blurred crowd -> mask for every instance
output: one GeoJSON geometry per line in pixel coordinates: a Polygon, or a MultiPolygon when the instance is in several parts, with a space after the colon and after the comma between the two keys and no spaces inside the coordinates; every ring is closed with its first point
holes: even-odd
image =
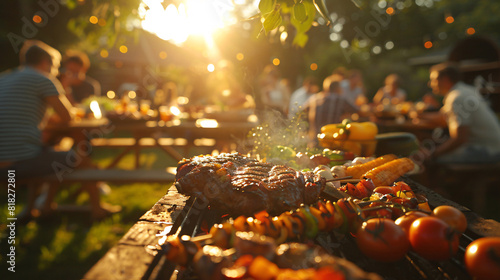
{"type": "MultiPolygon", "coordinates": [[[[422,120],[432,123],[437,127],[448,127],[449,138],[435,149],[425,153],[426,160],[444,163],[484,163],[500,161],[500,126],[494,113],[477,90],[461,81],[459,68],[450,62],[431,67],[429,86],[434,94],[425,94],[416,105],[407,101],[407,94],[401,86],[401,79],[397,73],[390,73],[370,103],[364,84],[362,70],[339,67],[321,81],[312,76],[304,77],[297,88],[280,74],[279,68],[273,65],[265,66],[253,86],[243,84],[236,67],[229,62],[222,61],[208,78],[198,80],[205,91],[201,94],[190,96],[191,102],[184,96],[179,96],[178,89],[175,83],[167,82],[160,86],[153,94],[137,90],[137,99],[144,99],[162,111],[161,107],[185,104],[189,114],[196,113],[201,117],[207,117],[216,113],[226,113],[226,120],[246,120],[249,115],[265,116],[266,112],[273,112],[282,119],[300,117],[309,124],[309,137],[311,144],[317,145],[317,136],[322,126],[341,122],[345,117],[355,120],[366,117],[370,120],[390,115],[403,122],[408,118],[422,120]],[[406,114],[404,118],[398,119],[402,114],[406,114]],[[207,92],[207,88],[214,92],[207,92]]],[[[67,51],[63,56],[56,50],[40,41],[27,40],[20,53],[20,67],[0,74],[0,87],[0,172],[15,168],[18,178],[27,178],[46,175],[54,172],[54,163],[64,164],[70,152],[60,152],[52,150],[50,138],[42,137],[43,126],[47,121],[45,116],[48,108],[54,111],[50,121],[59,125],[67,125],[74,119],[77,112],[76,107],[89,98],[96,98],[102,94],[99,83],[87,75],[90,65],[89,59],[84,53],[77,51],[67,51]]],[[[85,186],[91,198],[93,217],[100,218],[115,210],[99,202],[98,185],[85,186]]],[[[31,216],[37,190],[30,193],[26,215],[31,216]]],[[[50,213],[55,190],[51,190],[42,211],[50,213]]],[[[122,91],[132,91],[124,83],[122,91]]],[[[128,98],[122,94],[116,98],[128,98]]]]}

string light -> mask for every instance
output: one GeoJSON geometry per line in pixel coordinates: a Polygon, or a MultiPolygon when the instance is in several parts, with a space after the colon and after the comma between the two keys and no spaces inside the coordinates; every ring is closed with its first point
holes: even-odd
{"type": "Polygon", "coordinates": [[[98,25],[102,27],[104,27],[106,24],[106,20],[101,18],[101,19],[98,20],[98,25]]]}
{"type": "Polygon", "coordinates": [[[111,91],[106,92],[108,93],[106,94],[109,99],[112,99],[116,97],[116,96],[115,92],[110,90],[111,91]]]}
{"type": "Polygon", "coordinates": [[[109,54],[107,50],[104,49],[100,51],[100,56],[104,58],[106,58],[110,55],[109,54]]]}
{"type": "Polygon", "coordinates": [[[33,18],[33,22],[38,23],[38,24],[42,22],[42,18],[38,15],[34,15],[33,18]]]}
{"type": "Polygon", "coordinates": [[[95,16],[91,16],[89,19],[90,23],[95,24],[99,23],[98,22],[98,18],[95,16]]]}

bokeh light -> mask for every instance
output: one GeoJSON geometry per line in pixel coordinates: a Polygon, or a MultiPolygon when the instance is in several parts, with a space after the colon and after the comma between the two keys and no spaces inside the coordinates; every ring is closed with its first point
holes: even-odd
{"type": "Polygon", "coordinates": [[[115,92],[110,90],[110,92],[109,90],[106,94],[109,99],[114,99],[116,97],[116,93],[115,92]]]}
{"type": "Polygon", "coordinates": [[[38,23],[38,24],[42,22],[42,18],[38,15],[34,15],[33,18],[33,22],[38,23]]]}
{"type": "Polygon", "coordinates": [[[126,52],[127,54],[128,50],[127,46],[123,45],[122,44],[119,48],[119,50],[120,52],[125,54],[126,52]]]}
{"type": "Polygon", "coordinates": [[[104,58],[106,58],[110,55],[109,54],[107,50],[104,49],[100,51],[100,56],[104,58]]]}
{"type": "Polygon", "coordinates": [[[89,19],[90,23],[95,24],[99,23],[98,22],[98,18],[95,16],[91,16],[89,19]]]}

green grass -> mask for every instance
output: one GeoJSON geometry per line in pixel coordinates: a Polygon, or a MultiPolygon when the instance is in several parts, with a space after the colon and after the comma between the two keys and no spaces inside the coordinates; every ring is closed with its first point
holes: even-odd
{"type": "MultiPolygon", "coordinates": [[[[116,185],[110,184],[112,191],[108,196],[102,196],[102,201],[123,206],[123,211],[99,222],[89,223],[88,214],[56,214],[50,222],[40,222],[32,221],[26,225],[17,227],[16,236],[16,273],[7,272],[6,256],[11,245],[7,244],[9,231],[4,223],[7,219],[7,187],[1,186],[0,205],[1,209],[0,216],[0,268],[0,279],[79,279],[127,232],[130,227],[166,193],[171,184],[137,184],[116,185]]],[[[176,161],[162,151],[154,149],[146,149],[141,152],[141,169],[163,169],[169,166],[176,166],[176,161]]],[[[96,149],[92,154],[92,158],[100,167],[110,163],[117,150],[96,149]]],[[[57,203],[64,204],[70,202],[71,193],[78,188],[77,184],[60,190],[56,199],[57,203]]],[[[18,213],[23,209],[26,198],[27,190],[19,186],[16,192],[16,212],[18,213]]],[[[117,167],[125,169],[133,169],[133,154],[128,154],[117,167]]],[[[88,204],[87,194],[83,193],[77,199],[76,204],[88,204]]],[[[202,152],[208,152],[193,149],[190,156],[202,152]]]]}

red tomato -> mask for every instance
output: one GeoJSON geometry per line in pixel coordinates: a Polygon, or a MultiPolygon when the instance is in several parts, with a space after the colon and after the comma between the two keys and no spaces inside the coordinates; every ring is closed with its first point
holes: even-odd
{"type": "Polygon", "coordinates": [[[410,244],[407,236],[403,230],[395,224],[393,220],[382,218],[374,218],[376,219],[371,219],[364,223],[361,228],[359,228],[356,234],[356,241],[359,249],[367,256],[373,259],[385,262],[392,262],[403,258],[410,248],[410,244]]]}
{"type": "Polygon", "coordinates": [[[454,207],[446,205],[442,205],[435,208],[433,211],[432,215],[439,218],[458,231],[458,232],[463,233],[467,228],[467,220],[465,216],[461,211],[454,207]]]}
{"type": "Polygon", "coordinates": [[[485,238],[480,238],[470,243],[466,250],[464,258],[465,258],[465,262],[468,272],[475,278],[479,280],[486,279],[500,279],[500,237],[483,237],[485,238]]]}
{"type": "Polygon", "coordinates": [[[361,196],[357,198],[363,199],[361,198],[369,197],[371,195],[371,191],[364,186],[365,185],[360,182],[356,185],[356,187],[360,195],[361,196]]]}
{"type": "Polygon", "coordinates": [[[326,266],[325,266],[318,269],[315,274],[314,277],[315,280],[320,280],[345,279],[344,274],[340,271],[336,270],[333,268],[326,266]]]}
{"type": "Polygon", "coordinates": [[[401,181],[394,183],[394,185],[392,187],[395,193],[397,193],[399,191],[412,191],[408,184],[402,181],[401,181]]]}
{"type": "MultiPolygon", "coordinates": [[[[391,218],[392,216],[392,209],[384,208],[377,210],[369,210],[371,211],[365,210],[363,213],[364,217],[367,218],[391,218]]],[[[380,202],[373,202],[367,207],[370,208],[385,205],[384,203],[380,202]]]]}
{"type": "Polygon", "coordinates": [[[409,233],[409,237],[413,250],[423,257],[432,260],[440,261],[441,260],[447,260],[456,254],[458,249],[459,238],[456,231],[443,221],[438,218],[429,216],[417,219],[411,225],[409,233]]]}
{"type": "Polygon", "coordinates": [[[375,185],[374,185],[372,180],[370,179],[364,179],[362,180],[361,180],[359,184],[361,184],[367,189],[371,192],[375,189],[375,185]]]}
{"type": "Polygon", "coordinates": [[[374,192],[384,194],[390,194],[395,196],[395,193],[392,187],[385,186],[381,186],[376,188],[372,191],[374,192]]]}
{"type": "Polygon", "coordinates": [[[409,235],[409,231],[412,224],[416,219],[423,217],[428,217],[429,215],[425,213],[418,211],[411,211],[400,217],[396,219],[395,223],[403,229],[407,235],[408,237],[409,235]]]}

